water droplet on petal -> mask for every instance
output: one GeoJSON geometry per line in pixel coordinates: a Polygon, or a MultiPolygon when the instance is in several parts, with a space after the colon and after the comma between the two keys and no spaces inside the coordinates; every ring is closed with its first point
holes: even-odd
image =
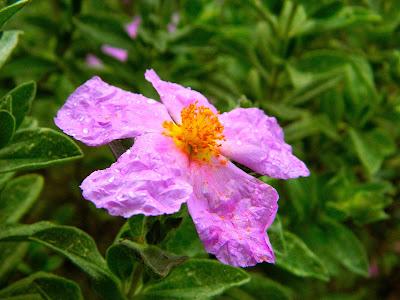
{"type": "Polygon", "coordinates": [[[110,183],[112,183],[114,181],[115,177],[113,176],[109,178],[108,181],[110,183]]]}
{"type": "Polygon", "coordinates": [[[88,134],[89,130],[86,128],[84,128],[83,131],[84,134],[88,134]]]}

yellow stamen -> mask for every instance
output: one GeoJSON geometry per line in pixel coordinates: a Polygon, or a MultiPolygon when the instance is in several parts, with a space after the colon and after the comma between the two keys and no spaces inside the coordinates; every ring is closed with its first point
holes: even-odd
{"type": "Polygon", "coordinates": [[[222,133],[224,128],[219,121],[217,115],[213,113],[210,109],[204,106],[197,106],[197,102],[196,102],[182,109],[181,114],[181,124],[179,125],[170,121],[166,121],[162,124],[165,129],[163,134],[172,138],[175,144],[186,153],[188,154],[191,159],[205,162],[209,162],[212,157],[218,157],[220,154],[220,143],[224,138],[222,133]]]}

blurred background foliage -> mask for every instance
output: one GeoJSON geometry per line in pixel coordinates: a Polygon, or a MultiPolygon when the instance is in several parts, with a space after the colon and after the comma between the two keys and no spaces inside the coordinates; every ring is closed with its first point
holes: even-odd
{"type": "MultiPolygon", "coordinates": [[[[286,140],[311,169],[311,177],[286,181],[261,178],[278,189],[280,196],[279,217],[268,231],[277,256],[277,265],[264,264],[245,270],[252,276],[249,283],[225,290],[217,299],[398,299],[400,291],[400,207],[398,203],[400,171],[399,143],[400,131],[400,2],[396,0],[294,0],[290,1],[270,0],[179,0],[173,1],[151,0],[54,0],[42,1],[36,0],[29,3],[3,27],[0,43],[13,39],[1,53],[0,92],[6,97],[14,87],[33,80],[37,86],[36,98],[32,104],[31,115],[41,126],[56,129],[53,120],[57,111],[76,87],[95,74],[114,85],[158,99],[156,94],[143,77],[145,69],[154,68],[164,79],[189,86],[202,92],[223,112],[238,107],[260,107],[269,115],[276,116],[284,128],[286,140]],[[128,61],[122,62],[103,53],[100,48],[105,44],[128,50],[128,61]],[[135,40],[129,37],[123,26],[139,15],[142,20],[135,40]],[[103,64],[93,67],[86,62],[88,54],[96,55],[103,64]],[[172,21],[177,29],[167,30],[172,21]]],[[[111,217],[81,198],[79,183],[94,170],[106,167],[115,160],[108,148],[89,148],[79,144],[86,157],[71,163],[41,169],[36,175],[24,175],[13,180],[29,179],[41,194],[22,219],[23,223],[49,220],[61,225],[76,226],[92,236],[103,256],[118,233],[123,236],[127,226],[122,218],[111,217]]],[[[78,283],[86,299],[96,299],[87,277],[62,256],[39,244],[22,244],[20,260],[15,263],[15,268],[4,277],[0,267],[0,283],[4,287],[21,278],[42,271],[61,275],[78,283]]],[[[206,258],[187,212],[183,211],[171,217],[150,218],[146,241],[174,254],[206,258]]],[[[109,268],[120,278],[127,278],[113,267],[112,258],[118,262],[121,249],[114,245],[107,253],[109,268]]],[[[11,179],[10,172],[0,175],[0,184],[11,179]]],[[[2,7],[17,1],[2,1],[2,7]]],[[[0,196],[7,195],[6,189],[11,187],[7,185],[0,196]]],[[[39,195],[31,195],[32,203],[39,195]]]]}

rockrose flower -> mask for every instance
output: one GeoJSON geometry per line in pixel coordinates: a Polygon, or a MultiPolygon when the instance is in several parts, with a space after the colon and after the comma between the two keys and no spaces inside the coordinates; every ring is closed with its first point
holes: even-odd
{"type": "Polygon", "coordinates": [[[98,77],[93,77],[77,89],[67,100],[55,119],[55,123],[66,133],[90,146],[100,146],[117,139],[134,138],[135,144],[107,169],[94,172],[85,179],[81,185],[84,197],[92,202],[99,208],[104,208],[112,215],[127,217],[138,214],[149,216],[176,213],[185,202],[207,252],[215,255],[221,262],[235,266],[251,266],[261,262],[275,262],[274,254],[266,232],[276,216],[278,195],[274,188],[244,172],[230,161],[235,161],[261,174],[283,179],[310,175],[306,165],[293,155],[291,147],[284,142],[283,132],[275,118],[265,115],[262,110],[255,108],[237,108],[229,112],[219,114],[215,107],[200,93],[177,84],[161,80],[153,70],[148,70],[145,75],[160,95],[161,103],[138,94],[131,93],[105,83],[98,77]]]}

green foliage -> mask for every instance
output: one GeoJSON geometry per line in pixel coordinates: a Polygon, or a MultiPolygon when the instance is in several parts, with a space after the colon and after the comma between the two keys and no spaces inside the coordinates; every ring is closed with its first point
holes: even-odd
{"type": "Polygon", "coordinates": [[[4,110],[0,110],[0,132],[2,132],[1,136],[0,137],[0,147],[2,147],[6,145],[12,139],[15,129],[15,119],[8,111],[4,110]]]}
{"type": "Polygon", "coordinates": [[[117,281],[107,267],[105,261],[98,251],[96,245],[91,237],[77,228],[65,226],[58,226],[48,222],[40,222],[32,225],[6,225],[0,226],[0,241],[33,241],[41,244],[55,251],[69,259],[80,268],[84,271],[92,278],[95,289],[106,299],[123,299],[118,287],[117,281]]]}
{"type": "Polygon", "coordinates": [[[35,174],[31,174],[18,177],[9,181],[0,194],[0,223],[11,223],[19,221],[21,218],[29,209],[37,199],[43,187],[43,177],[35,174]]]}
{"type": "Polygon", "coordinates": [[[83,299],[79,286],[74,282],[61,277],[41,272],[39,272],[19,281],[0,291],[0,295],[1,299],[28,299],[69,300],[79,300],[83,299]]]}
{"type": "Polygon", "coordinates": [[[25,5],[31,0],[20,0],[13,4],[5,7],[0,10],[0,27],[2,27],[7,20],[8,20],[16,13],[25,5]]]}
{"type": "Polygon", "coordinates": [[[397,0],[339,1],[335,0],[235,1],[178,0],[128,1],[34,1],[0,1],[0,218],[0,299],[210,299],[291,299],[295,296],[303,299],[367,299],[396,298],[398,291],[399,246],[399,191],[400,81],[400,4],[397,0]],[[93,75],[100,75],[105,81],[131,91],[158,98],[153,89],[142,77],[147,68],[154,68],[163,78],[189,86],[204,93],[222,112],[238,107],[258,107],[278,119],[296,155],[306,162],[311,171],[311,177],[282,181],[261,178],[279,190],[279,215],[267,232],[276,256],[276,265],[263,264],[245,270],[220,264],[206,253],[186,208],[171,216],[146,217],[142,215],[132,217],[124,223],[118,218],[108,216],[82,199],[79,184],[92,171],[105,168],[115,160],[107,149],[84,149],[86,160],[73,163],[84,155],[75,142],[54,127],[53,118],[70,93],[79,85],[93,75]],[[130,55],[126,63],[119,62],[100,51],[103,44],[126,49],[130,55]],[[132,40],[123,28],[136,14],[142,18],[137,38],[132,40]],[[86,64],[85,58],[90,52],[102,60],[103,67],[94,68],[86,64]],[[176,31],[170,32],[166,29],[176,11],[180,15],[176,31]],[[53,271],[71,279],[45,273],[53,271]],[[71,268],[65,260],[70,261],[79,268],[71,268]],[[36,168],[40,174],[26,174],[36,168]]]}
{"type": "Polygon", "coordinates": [[[249,281],[248,275],[240,269],[224,265],[214,261],[197,259],[193,259],[186,262],[173,269],[170,275],[163,280],[149,285],[138,295],[145,299],[202,299],[214,296],[219,294],[228,288],[240,285],[249,281]]]}
{"type": "Polygon", "coordinates": [[[40,128],[36,129],[27,129],[18,131],[11,142],[7,146],[0,149],[0,172],[5,172],[30,169],[36,169],[50,166],[51,165],[62,163],[81,157],[82,154],[75,142],[71,139],[61,134],[54,130],[46,128],[40,128]]]}
{"type": "Polygon", "coordinates": [[[284,236],[286,247],[286,252],[283,254],[277,251],[276,255],[277,265],[283,268],[296,275],[304,277],[313,277],[318,279],[327,281],[329,277],[326,269],[323,264],[320,260],[307,246],[300,238],[293,234],[289,232],[284,232],[284,236]]]}
{"type": "Polygon", "coordinates": [[[22,33],[18,31],[13,30],[11,31],[7,31],[1,32],[0,43],[0,67],[2,67],[3,66],[7,59],[11,54],[14,49],[17,45],[20,33],[22,33]]]}

